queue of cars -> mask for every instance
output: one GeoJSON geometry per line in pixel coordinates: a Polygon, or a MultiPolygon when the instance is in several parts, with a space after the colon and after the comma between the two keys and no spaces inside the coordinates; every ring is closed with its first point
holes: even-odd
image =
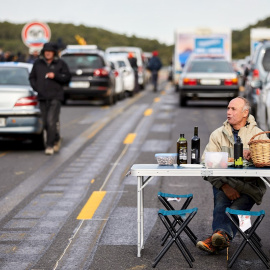
{"type": "MultiPolygon", "coordinates": [[[[110,53],[110,47],[107,53],[95,45],[69,45],[59,54],[69,67],[72,77],[68,85],[64,86],[64,104],[69,98],[90,99],[98,99],[107,105],[112,105],[118,100],[123,99],[126,95],[133,96],[135,89],[135,73],[127,57],[127,52],[130,51],[134,53],[138,64],[139,81],[142,89],[145,85],[145,73],[146,71],[141,49],[134,47],[122,47],[114,48],[112,53],[110,53]]],[[[43,125],[36,92],[31,87],[28,79],[33,65],[28,63],[8,62],[0,62],[0,137],[31,139],[35,147],[39,149],[44,149],[46,136],[43,125]]]]}
{"type": "Polygon", "coordinates": [[[255,52],[251,61],[251,65],[249,71],[245,92],[247,98],[251,102],[254,115],[258,124],[260,128],[266,131],[270,131],[270,42],[262,42],[256,47],[255,52]]]}
{"type": "Polygon", "coordinates": [[[141,89],[145,87],[147,80],[146,64],[144,60],[142,49],[137,47],[110,47],[103,51],[95,45],[68,45],[66,49],[61,52],[61,56],[68,65],[72,75],[72,79],[68,86],[64,86],[65,101],[70,98],[84,98],[99,99],[103,100],[105,104],[110,105],[114,104],[118,100],[123,99],[127,92],[131,97],[134,93],[136,84],[135,83],[135,73],[128,60],[128,53],[133,53],[137,61],[138,70],[138,83],[141,89]]]}
{"type": "Polygon", "coordinates": [[[146,66],[144,61],[143,52],[141,48],[137,47],[130,47],[120,46],[118,47],[108,47],[105,51],[106,54],[109,55],[117,55],[119,54],[124,55],[127,57],[129,53],[132,53],[137,60],[138,72],[138,83],[141,89],[144,89],[146,82],[146,66]]]}

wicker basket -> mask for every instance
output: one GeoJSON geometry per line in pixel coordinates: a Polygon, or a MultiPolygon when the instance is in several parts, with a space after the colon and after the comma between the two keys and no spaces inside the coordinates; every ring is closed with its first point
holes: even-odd
{"type": "Polygon", "coordinates": [[[256,167],[261,167],[270,166],[270,139],[266,140],[254,140],[255,137],[265,133],[270,133],[270,131],[264,131],[266,132],[261,132],[253,136],[250,140],[248,144],[249,144],[250,151],[251,153],[251,157],[253,162],[256,167]]]}

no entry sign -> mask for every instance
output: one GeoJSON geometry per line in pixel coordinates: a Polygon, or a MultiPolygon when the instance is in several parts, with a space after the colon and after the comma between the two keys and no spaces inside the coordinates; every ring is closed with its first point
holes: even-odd
{"type": "Polygon", "coordinates": [[[43,47],[44,43],[46,43],[50,41],[51,36],[51,32],[49,27],[46,23],[38,22],[32,22],[27,24],[23,27],[21,35],[22,35],[22,39],[25,45],[30,48],[34,48],[39,49],[43,47]]]}

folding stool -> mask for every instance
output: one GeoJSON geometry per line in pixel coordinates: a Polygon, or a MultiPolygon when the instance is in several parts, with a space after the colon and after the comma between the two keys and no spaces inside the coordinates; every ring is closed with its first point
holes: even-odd
{"type": "Polygon", "coordinates": [[[197,212],[198,208],[192,208],[194,209],[174,210],[167,211],[163,209],[159,209],[158,215],[166,228],[171,237],[170,239],[162,249],[158,255],[156,257],[152,266],[154,268],[172,245],[174,243],[176,244],[186,260],[191,268],[193,267],[192,262],[196,261],[195,260],[184,243],[180,236],[180,235],[184,230],[195,215],[197,212]],[[177,229],[176,229],[171,220],[171,219],[175,220],[174,216],[181,216],[183,219],[183,223],[181,223],[179,228],[177,229]],[[187,217],[184,219],[185,215],[187,217]]]}
{"type": "MultiPolygon", "coordinates": [[[[183,204],[180,210],[182,210],[187,209],[187,208],[192,200],[193,198],[193,194],[191,194],[179,195],[166,193],[158,192],[158,198],[168,211],[169,210],[175,210],[174,208],[168,200],[168,198],[184,198],[186,199],[183,204]]],[[[188,226],[184,229],[185,232],[194,244],[196,246],[197,241],[197,237],[196,236],[188,226]]],[[[181,216],[174,216],[174,220],[172,224],[175,228],[176,224],[177,224],[181,225],[183,222],[183,220],[181,216]]],[[[162,241],[162,246],[164,245],[170,235],[168,231],[167,231],[163,237],[161,241],[162,241]]]]}
{"type": "Polygon", "coordinates": [[[268,269],[270,268],[269,263],[268,265],[269,259],[266,255],[261,248],[260,240],[261,240],[255,232],[265,215],[265,211],[264,210],[258,211],[249,211],[237,210],[229,208],[226,208],[225,214],[228,216],[244,239],[243,240],[231,258],[228,262],[228,267],[231,268],[233,264],[242,251],[246,245],[248,243],[261,260],[267,268],[268,269]],[[234,219],[232,215],[240,215],[257,216],[257,217],[253,224],[249,229],[244,232],[241,229],[238,225],[237,221],[234,219]]]}

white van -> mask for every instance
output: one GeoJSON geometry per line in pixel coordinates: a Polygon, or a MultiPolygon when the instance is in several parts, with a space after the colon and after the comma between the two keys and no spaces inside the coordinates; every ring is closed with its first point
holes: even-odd
{"type": "Polygon", "coordinates": [[[143,52],[141,48],[137,47],[130,47],[121,46],[117,47],[108,47],[105,51],[105,53],[109,55],[112,54],[124,54],[128,55],[128,53],[133,53],[137,60],[138,70],[138,83],[141,89],[144,89],[146,81],[146,69],[143,60],[143,52]]]}

